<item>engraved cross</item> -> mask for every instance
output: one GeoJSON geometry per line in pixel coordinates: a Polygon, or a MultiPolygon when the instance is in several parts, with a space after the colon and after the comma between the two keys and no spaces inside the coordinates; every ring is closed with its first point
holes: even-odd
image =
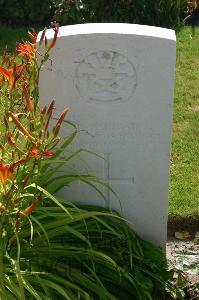
{"type": "MultiPolygon", "coordinates": [[[[105,182],[109,184],[111,187],[111,184],[115,183],[122,184],[133,184],[134,182],[134,177],[126,177],[126,178],[121,176],[115,177],[111,177],[110,174],[110,157],[111,153],[105,153],[104,156],[103,174],[103,178],[105,182]]],[[[110,195],[111,191],[107,188],[106,189],[106,196],[109,201],[110,199],[110,195]]]]}

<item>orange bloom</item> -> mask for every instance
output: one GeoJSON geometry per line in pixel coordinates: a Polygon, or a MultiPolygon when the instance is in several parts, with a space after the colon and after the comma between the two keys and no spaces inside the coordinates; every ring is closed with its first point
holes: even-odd
{"type": "Polygon", "coordinates": [[[40,157],[39,152],[37,148],[32,148],[29,153],[30,158],[31,157],[38,158],[40,157]]]}
{"type": "Polygon", "coordinates": [[[0,164],[0,180],[4,186],[5,184],[6,186],[7,181],[7,178],[10,178],[12,181],[14,177],[14,175],[11,170],[9,166],[6,166],[2,164],[0,164]]]}
{"type": "Polygon", "coordinates": [[[19,53],[19,56],[27,56],[29,59],[29,61],[33,61],[32,60],[35,56],[36,50],[35,45],[31,44],[31,43],[27,41],[23,43],[24,44],[19,43],[16,49],[19,53]]]}
{"type": "Polygon", "coordinates": [[[20,160],[15,163],[9,166],[3,165],[5,164],[0,164],[0,180],[4,186],[5,184],[6,186],[7,180],[8,178],[12,180],[13,180],[15,175],[14,176],[13,170],[19,166],[21,164],[27,161],[25,160],[20,160]]]}
{"type": "Polygon", "coordinates": [[[36,198],[31,205],[27,207],[24,211],[24,214],[29,215],[30,215],[33,209],[37,206],[40,201],[40,198],[36,198]]]}
{"type": "Polygon", "coordinates": [[[48,48],[48,50],[52,49],[55,45],[57,38],[59,30],[59,26],[60,25],[56,24],[54,30],[54,36],[48,48]]]}
{"type": "Polygon", "coordinates": [[[10,115],[12,119],[12,120],[20,131],[22,133],[27,136],[31,139],[34,140],[34,137],[32,136],[30,131],[26,129],[23,125],[19,120],[17,116],[12,113],[10,113],[10,115]]]}
{"type": "Polygon", "coordinates": [[[48,151],[44,151],[43,153],[42,151],[42,156],[45,157],[53,156],[54,154],[54,152],[48,151]]]}
{"type": "Polygon", "coordinates": [[[8,79],[10,89],[12,89],[14,87],[15,83],[15,77],[14,70],[13,68],[5,69],[4,67],[0,67],[0,72],[4,77],[7,81],[8,79]]]}
{"type": "Polygon", "coordinates": [[[16,67],[14,64],[14,67],[11,67],[7,69],[3,68],[5,67],[0,67],[0,72],[9,83],[9,88],[11,89],[15,87],[15,84],[16,82],[20,77],[22,73],[23,67],[24,69],[25,64],[22,64],[16,67]]]}
{"type": "Polygon", "coordinates": [[[57,122],[57,123],[53,129],[53,132],[55,136],[57,136],[59,132],[61,125],[64,120],[65,117],[69,110],[69,108],[65,108],[63,112],[57,122]]]}
{"type": "Polygon", "coordinates": [[[33,31],[32,29],[32,32],[28,32],[30,39],[31,39],[34,46],[36,48],[37,34],[34,29],[33,31]]]}
{"type": "Polygon", "coordinates": [[[29,111],[33,111],[33,105],[31,100],[30,97],[28,90],[28,88],[26,84],[24,84],[23,87],[24,100],[25,104],[29,111]]]}
{"type": "Polygon", "coordinates": [[[44,28],[44,29],[41,35],[39,42],[39,46],[41,46],[42,43],[45,38],[45,42],[46,40],[45,34],[47,29],[48,28],[44,28]]]}
{"type": "Polygon", "coordinates": [[[13,173],[13,170],[23,163],[27,162],[26,161],[25,159],[22,159],[16,162],[10,166],[10,169],[13,173]]]}
{"type": "Polygon", "coordinates": [[[54,154],[54,152],[46,151],[41,152],[43,153],[39,153],[39,150],[35,147],[34,147],[30,150],[29,155],[31,157],[33,157],[37,159],[41,157],[40,156],[46,157],[53,156],[54,154]]]}

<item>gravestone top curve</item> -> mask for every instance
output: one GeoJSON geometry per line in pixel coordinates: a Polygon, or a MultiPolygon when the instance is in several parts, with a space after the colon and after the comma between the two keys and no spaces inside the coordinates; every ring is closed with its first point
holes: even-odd
{"type": "MultiPolygon", "coordinates": [[[[86,24],[81,24],[65,26],[60,27],[58,35],[61,37],[73,35],[90,34],[118,34],[147,36],[160,38],[172,40],[176,41],[175,31],[170,29],[145,25],[132,24],[122,23],[90,23],[86,24]]],[[[54,35],[54,30],[49,28],[46,32],[47,39],[52,39],[54,35]]],[[[38,36],[38,41],[42,33],[41,31],[38,36]]]]}

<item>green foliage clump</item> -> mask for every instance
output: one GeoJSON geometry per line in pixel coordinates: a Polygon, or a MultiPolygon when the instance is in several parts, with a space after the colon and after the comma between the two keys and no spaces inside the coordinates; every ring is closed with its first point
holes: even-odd
{"type": "Polygon", "coordinates": [[[15,0],[0,0],[0,21],[7,24],[26,25],[31,24],[29,23],[40,24],[48,23],[51,18],[53,11],[53,5],[52,0],[19,0],[21,1],[15,0]]]}
{"type": "Polygon", "coordinates": [[[169,0],[165,1],[159,0],[98,0],[95,1],[91,0],[61,0],[55,0],[54,3],[56,9],[54,18],[62,24],[69,24],[93,22],[122,22],[143,24],[164,27],[178,27],[182,21],[187,4],[187,0],[169,0]]]}
{"type": "MultiPolygon", "coordinates": [[[[34,226],[34,235],[30,241],[30,226],[27,222],[23,229],[19,234],[19,238],[22,242],[21,247],[20,260],[21,276],[24,283],[24,291],[25,297],[33,297],[30,299],[69,299],[124,300],[128,299],[143,300],[153,300],[164,299],[165,288],[168,276],[166,259],[159,248],[139,238],[116,213],[100,208],[92,206],[75,206],[65,200],[58,200],[67,210],[67,214],[59,207],[50,202],[37,208],[29,218],[34,226]]],[[[14,258],[17,253],[17,242],[14,237],[10,244],[9,255],[14,258]]],[[[11,285],[18,285],[16,277],[11,273],[9,282],[5,279],[5,283],[8,289],[11,285]]],[[[9,261],[5,262],[6,268],[10,268],[9,261]]],[[[23,299],[16,296],[16,299],[23,299]]]]}
{"type": "Polygon", "coordinates": [[[193,14],[196,9],[189,6],[188,4],[193,2],[185,0],[169,0],[165,1],[159,0],[97,0],[42,0],[44,1],[36,0],[0,0],[0,21],[9,24],[14,24],[27,25],[32,23],[37,24],[45,24],[49,25],[51,20],[56,20],[62,25],[93,22],[117,22],[134,23],[158,26],[162,27],[175,28],[179,26],[185,17],[185,11],[189,14],[193,14]]]}

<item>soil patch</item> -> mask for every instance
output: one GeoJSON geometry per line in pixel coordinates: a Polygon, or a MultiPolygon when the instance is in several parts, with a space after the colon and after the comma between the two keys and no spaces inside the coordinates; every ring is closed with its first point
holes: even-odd
{"type": "Polygon", "coordinates": [[[199,219],[185,218],[180,218],[178,219],[171,219],[169,220],[167,229],[168,233],[168,240],[172,239],[175,235],[175,231],[176,232],[188,231],[190,233],[190,237],[193,238],[194,238],[195,234],[199,231],[199,219]]]}
{"type": "MultiPolygon", "coordinates": [[[[166,252],[167,258],[172,266],[178,274],[181,274],[187,281],[186,285],[183,290],[186,295],[184,299],[191,300],[199,300],[199,239],[195,237],[198,236],[199,228],[199,220],[186,218],[186,219],[169,220],[168,227],[168,238],[166,248],[166,252]],[[175,238],[176,232],[182,233],[187,232],[189,233],[189,237],[186,239],[179,239],[175,238]]],[[[171,297],[167,299],[172,299],[171,297]]]]}

